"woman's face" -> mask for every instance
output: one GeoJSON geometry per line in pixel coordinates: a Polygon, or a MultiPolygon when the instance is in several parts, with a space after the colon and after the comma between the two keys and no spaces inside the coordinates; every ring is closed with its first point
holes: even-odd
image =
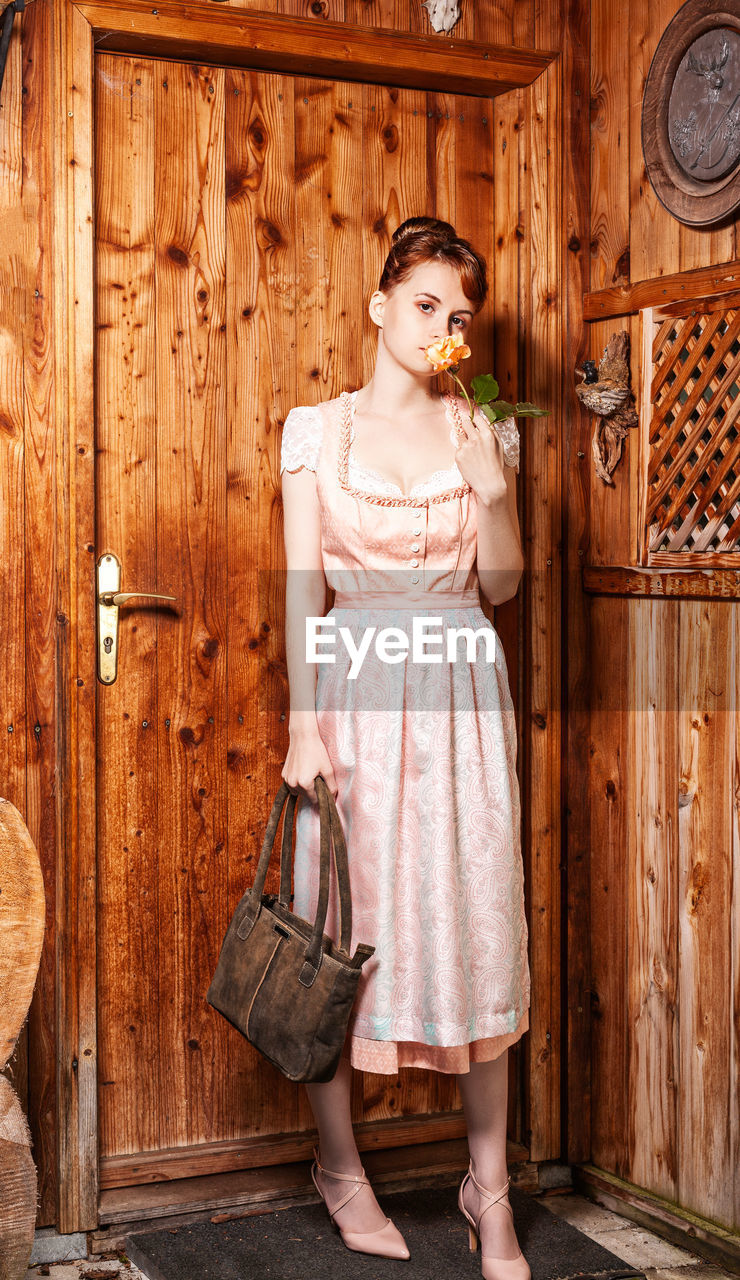
{"type": "Polygon", "coordinates": [[[370,314],[380,330],[379,340],[394,359],[411,373],[434,375],[432,366],[425,358],[424,349],[440,337],[459,332],[467,342],[474,314],[472,302],[464,295],[458,270],[445,262],[433,261],[420,264],[411,271],[407,278],[388,293],[376,291],[370,302],[370,314]]]}

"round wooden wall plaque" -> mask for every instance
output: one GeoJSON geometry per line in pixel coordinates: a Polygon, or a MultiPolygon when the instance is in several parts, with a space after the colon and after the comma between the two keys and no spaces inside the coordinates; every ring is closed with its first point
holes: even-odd
{"type": "Polygon", "coordinates": [[[692,226],[713,226],[727,218],[740,206],[740,0],[687,0],[666,29],[654,54],[646,82],[642,110],[642,145],[648,177],[661,203],[679,220],[692,226]]]}

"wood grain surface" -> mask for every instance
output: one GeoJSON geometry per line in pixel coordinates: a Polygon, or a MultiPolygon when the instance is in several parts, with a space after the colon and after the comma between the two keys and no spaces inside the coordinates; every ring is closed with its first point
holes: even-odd
{"type": "MultiPolygon", "coordinates": [[[[98,496],[99,552],[113,551],[123,560],[124,587],[173,593],[177,605],[122,608],[118,681],[99,693],[99,951],[100,1153],[105,1166],[134,1181],[140,1152],[197,1152],[212,1143],[310,1131],[313,1122],[303,1093],[270,1068],[207,1007],[203,999],[228,919],[249,880],[254,850],[287,743],[279,477],[279,431],[292,404],[313,403],[362,384],[372,371],[375,334],[357,299],[358,280],[378,278],[394,227],[412,212],[445,215],[494,262],[494,104],[471,98],[105,55],[97,57],[96,119],[97,169],[98,496]]],[[[357,1122],[390,1122],[460,1108],[453,1077],[406,1069],[398,1077],[356,1076],[352,1110],[357,1122]]],[[[480,319],[474,373],[494,368],[495,283],[480,319]]],[[[541,289],[549,278],[546,204],[542,209],[541,289]]],[[[501,298],[503,315],[517,326],[516,293],[501,298]]],[[[557,935],[557,899],[547,925],[557,935]]],[[[549,877],[535,890],[551,897],[549,877]]],[[[557,1028],[557,1005],[546,1024],[557,1028]]]]}
{"type": "Polygon", "coordinates": [[[588,321],[615,318],[619,316],[635,314],[644,308],[698,300],[710,296],[716,299],[737,292],[740,281],[740,263],[733,260],[717,265],[710,265],[615,286],[597,289],[584,295],[584,319],[588,321]]]}
{"type": "MultiPolygon", "coordinates": [[[[352,97],[334,82],[219,67],[217,54],[272,30],[272,59],[285,35],[249,0],[220,5],[74,5],[64,0],[39,0],[23,14],[23,47],[13,42],[3,90],[0,151],[12,202],[21,199],[28,225],[12,224],[32,266],[3,342],[2,413],[13,425],[2,460],[3,550],[20,592],[0,604],[15,649],[3,659],[14,701],[3,742],[8,775],[40,850],[49,893],[47,937],[28,1035],[28,1103],[42,1192],[39,1222],[71,1231],[96,1225],[98,1140],[123,1161],[166,1140],[195,1141],[215,1123],[228,1142],[272,1132],[271,1100],[297,1134],[309,1124],[305,1105],[278,1081],[254,1088],[265,1069],[245,1047],[229,1053],[192,999],[249,872],[250,849],[279,770],[287,688],[281,644],[279,438],[286,411],[368,377],[373,335],[366,322],[352,334],[356,358],[339,370],[338,341],[347,337],[325,297],[328,266],[360,253],[363,275],[378,273],[394,225],[420,208],[455,218],[490,254],[495,368],[508,395],[545,400],[553,416],[523,421],[520,508],[525,548],[534,570],[516,602],[497,612],[519,714],[519,764],[526,805],[525,874],[533,941],[533,1032],[511,1055],[510,1130],[543,1159],[587,1151],[589,1051],[583,1023],[589,889],[588,806],[581,805],[588,736],[561,717],[563,678],[576,695],[587,673],[586,602],[570,583],[595,505],[580,480],[585,426],[572,396],[571,365],[584,354],[580,310],[589,254],[586,117],[589,5],[503,1],[467,7],[450,36],[436,36],[417,0],[276,0],[275,15],[303,20],[294,57],[351,41],[352,97]],[[177,593],[178,606],[121,609],[122,668],[136,664],[136,688],[95,690],[93,566],[106,532],[120,540],[126,586],[177,593]],[[128,78],[92,92],[93,48],[86,14],[113,32],[134,19],[128,78]],[[141,925],[114,950],[115,902],[135,903],[141,925]],[[548,49],[559,55],[546,79],[490,102],[485,95],[548,64],[548,49]],[[127,778],[95,814],[95,789],[109,763],[127,778]],[[437,78],[456,66],[477,98],[450,99],[437,78]],[[96,246],[96,315],[93,329],[93,234],[98,216],[111,238],[96,246]],[[115,136],[110,155],[93,130],[93,109],[115,136]],[[367,83],[384,58],[397,84],[367,83]],[[410,75],[435,76],[429,94],[407,84],[410,75]],[[96,731],[93,691],[111,704],[96,731]],[[95,357],[118,367],[109,381],[94,373],[95,357]],[[154,1090],[163,1105],[156,1117],[139,1101],[154,1090]],[[106,1028],[96,1032],[96,971],[106,1028]],[[573,961],[573,979],[560,983],[564,950],[573,961]],[[111,444],[96,455],[95,418],[111,444]],[[218,1096],[208,1095],[209,1071],[222,1072],[218,1096]],[[104,488],[97,518],[91,499],[97,477],[104,488]],[[96,957],[94,892],[104,951],[96,957]],[[95,829],[108,844],[96,866],[95,829]],[[326,202],[320,226],[302,223],[326,202]],[[159,81],[171,73],[179,101],[159,81]],[[301,308],[291,301],[301,272],[301,308]]],[[[403,1072],[398,1083],[370,1076],[355,1088],[354,1113],[380,1125],[454,1106],[451,1081],[403,1072]]],[[[2,288],[18,288],[12,261],[0,264],[2,288]]],[[[619,238],[610,224],[606,256],[615,256],[619,238]]],[[[606,34],[596,29],[592,51],[606,51],[606,34]]],[[[623,101],[624,89],[614,84],[604,101],[623,101]]],[[[354,295],[340,274],[336,298],[354,295]]]]}
{"type": "Polygon", "coordinates": [[[737,1224],[737,1167],[730,1163],[737,1142],[728,1125],[738,1081],[731,1073],[738,1027],[734,1016],[736,972],[732,970],[733,936],[739,921],[731,919],[737,758],[736,749],[738,703],[735,625],[732,607],[712,602],[688,602],[682,605],[677,662],[680,697],[678,736],[678,787],[677,932],[680,960],[677,979],[678,1031],[678,1101],[674,1151],[678,1203],[711,1207],[714,1219],[731,1227],[737,1224]]]}
{"type": "MultiPolygon", "coordinates": [[[[646,486],[650,397],[659,394],[650,357],[655,326],[648,310],[644,335],[638,311],[677,303],[675,325],[708,295],[730,295],[710,305],[731,305],[738,286],[737,221],[708,232],[680,225],[658,201],[645,173],[640,136],[640,110],[645,78],[658,41],[676,8],[669,0],[631,0],[623,40],[614,40],[613,18],[605,4],[592,4],[592,285],[584,300],[584,318],[590,321],[590,356],[598,361],[609,336],[628,327],[632,342],[632,384],[642,405],[642,428],[630,431],[612,489],[593,478],[590,487],[590,541],[582,578],[592,600],[592,660],[595,683],[610,709],[605,715],[592,703],[590,786],[594,835],[592,905],[602,904],[591,931],[596,1013],[593,1029],[593,1164],[731,1229],[740,1226],[740,1183],[736,1133],[728,1128],[728,1117],[737,1115],[737,1077],[740,993],[740,916],[730,914],[737,875],[737,716],[737,556],[674,554],[656,569],[642,566],[642,531],[653,494],[646,486]]],[[[686,370],[671,387],[676,413],[684,412],[686,370]]]]}
{"type": "Polygon", "coordinates": [[[634,657],[628,683],[628,764],[634,796],[628,810],[627,847],[635,851],[627,870],[627,931],[628,1123],[627,1142],[630,1179],[673,1201],[678,1198],[678,1164],[675,1138],[679,1099],[678,1029],[679,1025],[678,997],[679,949],[676,929],[679,807],[678,748],[679,664],[664,662],[663,654],[679,651],[680,602],[642,600],[629,604],[631,625],[634,629],[634,657]],[[645,1106],[650,1108],[650,1143],[643,1140],[645,1106]]]}
{"type": "Polygon", "coordinates": [[[54,782],[57,853],[55,985],[55,1037],[51,1061],[57,1107],[57,1224],[63,1233],[95,1225],[98,1182],[95,1141],[98,1127],[96,896],[96,622],[94,602],[95,503],[94,470],[95,461],[94,326],[92,211],[93,193],[93,136],[92,53],[87,25],[73,5],[52,7],[48,46],[44,48],[44,92],[50,112],[51,128],[35,145],[51,152],[51,189],[53,200],[51,294],[53,301],[50,317],[55,377],[53,416],[55,428],[55,728],[57,755],[54,782]],[[57,65],[65,66],[66,75],[50,72],[57,65]]]}
{"type": "Polygon", "coordinates": [[[114,7],[89,0],[75,0],[76,10],[93,31],[98,50],[137,54],[147,48],[152,55],[196,60],[207,46],[211,61],[262,70],[275,70],[314,76],[331,75],[339,62],[344,80],[434,91],[442,82],[451,92],[489,97],[532,83],[555,57],[555,51],[492,45],[481,48],[482,41],[464,38],[472,19],[466,14],[455,41],[441,40],[436,33],[413,34],[396,30],[392,34],[343,21],[324,20],[319,24],[295,14],[291,20],[269,11],[236,13],[223,6],[217,13],[206,3],[179,4],[174,0],[164,0],[154,9],[147,0],[128,0],[114,7]]]}

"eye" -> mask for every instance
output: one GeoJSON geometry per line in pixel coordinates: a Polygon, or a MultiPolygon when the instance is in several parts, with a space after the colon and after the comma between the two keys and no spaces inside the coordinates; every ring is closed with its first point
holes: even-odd
{"type": "Polygon", "coordinates": [[[421,307],[427,307],[431,311],[434,309],[432,304],[428,302],[423,302],[423,301],[419,303],[420,308],[421,307]]]}
{"type": "Polygon", "coordinates": [[[468,322],[466,317],[456,316],[452,316],[452,322],[457,324],[458,328],[465,328],[468,322]]]}

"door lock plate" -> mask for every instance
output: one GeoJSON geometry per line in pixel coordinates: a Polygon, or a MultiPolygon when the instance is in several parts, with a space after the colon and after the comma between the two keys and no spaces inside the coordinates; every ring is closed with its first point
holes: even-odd
{"type": "Polygon", "coordinates": [[[119,591],[121,584],[121,563],[113,553],[107,553],[101,556],[97,564],[97,615],[98,679],[105,684],[112,684],[117,678],[119,608],[117,604],[105,603],[103,597],[119,591]]]}

